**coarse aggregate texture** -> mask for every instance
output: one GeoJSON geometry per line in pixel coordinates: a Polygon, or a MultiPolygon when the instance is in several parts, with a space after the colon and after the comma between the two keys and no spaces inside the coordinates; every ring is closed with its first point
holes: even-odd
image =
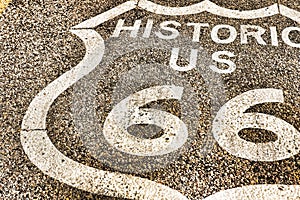
{"type": "MultiPolygon", "coordinates": [[[[62,183],[44,174],[30,162],[23,150],[20,141],[21,122],[30,103],[37,93],[62,74],[78,64],[84,56],[85,48],[81,40],[69,32],[70,28],[85,20],[125,2],[121,0],[115,1],[94,0],[88,1],[60,1],[16,0],[11,2],[4,12],[0,15],[0,110],[0,168],[0,199],[118,199],[85,192],[62,183]]],[[[163,16],[151,13],[138,8],[121,15],[95,28],[107,40],[115,28],[118,19],[125,19],[125,24],[132,25],[136,19],[141,19],[143,27],[149,18],[153,19],[156,25],[165,20],[174,20],[181,23],[180,33],[192,37],[192,29],[183,25],[189,22],[198,22],[209,23],[211,27],[218,24],[228,24],[238,29],[238,39],[231,44],[221,45],[211,41],[209,29],[202,30],[200,43],[210,54],[218,50],[228,50],[237,55],[232,59],[237,65],[236,72],[222,75],[227,101],[248,90],[262,88],[271,88],[284,89],[285,103],[267,103],[250,108],[247,112],[260,112],[273,115],[286,121],[300,130],[299,63],[299,48],[293,48],[280,41],[278,47],[271,46],[269,35],[263,36],[268,45],[264,46],[257,44],[254,39],[247,45],[240,45],[240,24],[249,24],[258,25],[267,29],[271,26],[276,26],[279,33],[288,26],[300,26],[295,21],[279,15],[261,19],[242,20],[220,17],[206,12],[187,16],[163,16]]],[[[212,149],[205,155],[199,153],[202,142],[200,136],[191,146],[189,151],[167,167],[153,172],[133,174],[168,186],[179,191],[190,199],[200,199],[222,190],[242,186],[258,184],[279,184],[296,185],[300,184],[300,169],[299,154],[285,160],[270,162],[257,162],[235,157],[224,150],[215,142],[212,149]]],[[[71,106],[73,91],[71,87],[57,98],[48,113],[47,124],[48,135],[55,146],[65,155],[80,163],[97,168],[112,171],[116,171],[95,158],[91,154],[83,144],[73,122],[71,106]]],[[[163,63],[167,62],[169,54],[155,51],[145,51],[125,55],[110,66],[111,71],[99,84],[99,118],[103,120],[111,108],[110,104],[113,87],[122,71],[131,69],[135,62],[144,63],[153,61],[163,63]]],[[[214,1],[217,5],[232,9],[245,10],[256,9],[278,3],[300,11],[300,2],[287,0],[241,1],[214,1]]],[[[241,137],[254,142],[272,141],[277,137],[267,131],[249,129],[241,132],[241,137]]],[[[199,107],[202,113],[199,122],[207,125],[200,128],[199,133],[209,131],[211,124],[209,103],[202,103],[199,107]]],[[[174,7],[190,5],[201,1],[167,1],[155,0],[154,2],[174,7]]],[[[161,103],[163,108],[178,116],[176,104],[166,101],[161,103]]],[[[189,81],[196,89],[203,81],[201,77],[193,76],[189,81]]],[[[199,90],[198,95],[208,99],[207,90],[199,90]]],[[[294,40],[300,42],[300,36],[295,33],[294,40]]]]}

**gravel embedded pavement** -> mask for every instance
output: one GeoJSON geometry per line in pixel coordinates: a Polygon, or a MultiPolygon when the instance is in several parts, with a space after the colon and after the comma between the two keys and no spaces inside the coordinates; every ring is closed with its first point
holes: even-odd
{"type": "Polygon", "coordinates": [[[0,199],[10,200],[39,199],[209,199],[300,199],[300,194],[300,85],[300,1],[276,0],[229,0],[225,1],[215,0],[139,0],[135,1],[75,0],[62,1],[12,0],[1,14],[2,7],[6,2],[0,4],[0,157],[0,199]],[[147,116],[131,116],[135,123],[119,116],[124,113],[123,106],[140,104],[147,116]],[[187,127],[187,140],[182,136],[168,147],[173,152],[155,151],[177,139],[176,126],[187,127]],[[181,96],[171,87],[153,88],[155,85],[188,85],[181,96]],[[81,124],[81,113],[93,115],[81,124]],[[171,66],[171,60],[178,49],[179,54],[171,66]],[[94,97],[92,107],[85,102],[94,97]],[[143,154],[139,151],[152,152],[151,156],[143,154]],[[124,129],[133,134],[124,136],[124,129]],[[195,64],[188,68],[196,56],[195,64]],[[148,142],[155,146],[147,146],[148,142]]]}

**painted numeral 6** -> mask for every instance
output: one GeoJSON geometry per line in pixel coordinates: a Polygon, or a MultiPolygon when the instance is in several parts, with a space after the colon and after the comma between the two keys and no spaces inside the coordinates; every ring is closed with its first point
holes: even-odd
{"type": "Polygon", "coordinates": [[[274,102],[283,103],[284,99],[282,90],[276,89],[257,89],[248,91],[228,101],[218,112],[213,123],[213,135],[220,146],[234,156],[256,161],[275,161],[288,158],[299,153],[300,139],[300,135],[297,129],[285,121],[271,115],[259,113],[243,113],[252,106],[268,102],[274,102]],[[275,141],[264,143],[253,143],[240,138],[238,134],[241,130],[247,128],[264,129],[276,133],[279,138],[275,141]]]}
{"type": "Polygon", "coordinates": [[[140,107],[145,105],[150,102],[165,99],[175,99],[180,100],[183,92],[183,87],[171,86],[166,85],[164,86],[157,86],[148,88],[135,93],[129,96],[116,105],[109,114],[104,124],[103,134],[109,143],[119,150],[133,155],[146,156],[164,155],[174,151],[181,147],[186,142],[188,135],[188,131],[185,123],[178,118],[178,117],[166,112],[154,109],[141,109],[140,107]],[[154,124],[162,128],[167,133],[160,137],[153,139],[146,139],[135,137],[127,132],[128,127],[135,124],[154,124]]]}

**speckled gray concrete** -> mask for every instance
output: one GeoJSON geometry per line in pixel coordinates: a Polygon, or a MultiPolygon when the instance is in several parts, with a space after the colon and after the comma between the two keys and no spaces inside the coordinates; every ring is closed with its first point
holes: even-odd
{"type": "MultiPolygon", "coordinates": [[[[1,170],[0,175],[0,199],[115,199],[88,193],[66,185],[45,175],[30,162],[22,149],[19,136],[21,128],[21,122],[30,102],[38,92],[62,74],[74,66],[82,59],[85,49],[81,41],[69,32],[69,28],[117,5],[124,1],[40,1],[23,1],[15,0],[0,17],[0,36],[1,40],[0,69],[1,84],[0,143],[1,170]]],[[[243,159],[231,155],[216,144],[211,152],[204,157],[199,154],[200,139],[191,147],[191,151],[165,169],[150,173],[136,175],[161,183],[179,191],[191,199],[200,199],[224,189],[256,184],[300,184],[300,157],[297,155],[285,160],[273,162],[256,162],[243,159]]],[[[254,40],[248,45],[241,45],[238,40],[229,45],[218,45],[212,42],[208,31],[203,31],[203,36],[200,43],[211,53],[217,50],[228,49],[237,55],[233,60],[238,63],[236,71],[231,74],[223,76],[226,87],[227,100],[252,89],[273,87],[284,90],[285,98],[285,103],[271,103],[255,106],[247,111],[268,113],[285,120],[300,130],[299,63],[299,49],[290,47],[280,41],[279,47],[257,45],[254,40]]],[[[47,126],[51,140],[60,151],[67,156],[81,163],[98,168],[114,171],[91,156],[82,144],[73,124],[71,110],[72,90],[70,89],[58,97],[48,113],[47,126]]],[[[129,25],[136,19],[143,19],[152,18],[157,23],[168,19],[172,19],[184,24],[188,22],[206,22],[212,25],[224,23],[234,26],[239,30],[239,24],[253,24],[268,28],[270,25],[277,26],[279,31],[288,26],[300,26],[296,22],[279,15],[263,19],[247,20],[236,20],[220,17],[206,13],[176,17],[161,16],[141,10],[133,10],[116,18],[124,18],[129,25]]],[[[270,5],[277,2],[272,0],[266,1],[244,1],[213,1],[218,5],[233,9],[253,9],[270,5]]],[[[245,130],[240,135],[253,141],[267,141],[272,140],[272,134],[268,135],[261,131],[245,130]]],[[[117,20],[112,20],[96,28],[104,38],[108,38],[114,29],[117,20]]],[[[299,1],[280,0],[280,3],[300,11],[300,5],[299,1]]],[[[184,1],[160,1],[155,2],[173,6],[181,6],[185,5],[184,1]]],[[[104,92],[109,95],[111,91],[109,84],[105,83],[104,92]]],[[[208,120],[208,111],[203,108],[203,121],[208,120]]],[[[192,31],[183,27],[181,31],[192,36],[192,31]]],[[[164,62],[164,58],[154,54],[155,59],[164,62]]],[[[124,58],[120,63],[130,62],[130,58],[124,58]]],[[[295,35],[295,41],[300,41],[299,35],[295,35]]],[[[109,74],[112,78],[118,72],[109,74]]],[[[266,41],[270,42],[266,36],[266,41]]]]}

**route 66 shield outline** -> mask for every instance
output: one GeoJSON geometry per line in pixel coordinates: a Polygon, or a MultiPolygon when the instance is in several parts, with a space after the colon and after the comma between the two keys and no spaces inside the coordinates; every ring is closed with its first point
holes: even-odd
{"type": "MultiPolygon", "coordinates": [[[[53,101],[64,91],[78,80],[78,75],[83,76],[91,71],[100,62],[104,52],[104,43],[102,38],[93,30],[89,29],[118,15],[133,9],[137,6],[137,2],[129,1],[74,27],[71,32],[81,38],[87,48],[85,56],[81,62],[71,70],[67,72],[50,84],[37,95],[31,103],[23,120],[22,126],[21,139],[23,147],[30,160],[45,173],[52,177],[56,177],[60,181],[81,189],[96,193],[100,193],[106,195],[113,195],[117,197],[148,199],[158,198],[177,199],[187,199],[182,194],[167,187],[147,180],[136,177],[122,175],[117,173],[113,174],[84,166],[69,159],[62,155],[53,145],[47,136],[46,129],[46,120],[47,112],[53,101]],[[112,179],[107,180],[105,177],[115,177],[115,180],[121,179],[132,183],[129,189],[120,182],[116,181],[112,185],[112,179]],[[87,187],[84,183],[92,181],[111,186],[103,188],[96,184],[87,187]],[[47,157],[54,157],[51,163],[47,163],[47,157]],[[66,177],[61,179],[61,174],[68,172],[66,177]],[[157,188],[149,191],[148,187],[157,188]],[[96,51],[98,56],[93,56],[96,51]],[[94,175],[89,174],[90,170],[94,175]],[[82,74],[83,70],[86,74],[82,74]],[[55,172],[51,170],[55,168],[55,172]]],[[[281,5],[275,5],[271,6],[267,9],[260,9],[253,11],[248,11],[236,12],[232,10],[219,7],[207,0],[189,7],[173,8],[168,8],[160,6],[145,0],[139,2],[140,7],[152,12],[159,14],[179,15],[192,14],[194,12],[200,12],[207,11],[222,16],[235,18],[250,19],[271,16],[279,13],[300,23],[300,13],[281,5]]]]}

